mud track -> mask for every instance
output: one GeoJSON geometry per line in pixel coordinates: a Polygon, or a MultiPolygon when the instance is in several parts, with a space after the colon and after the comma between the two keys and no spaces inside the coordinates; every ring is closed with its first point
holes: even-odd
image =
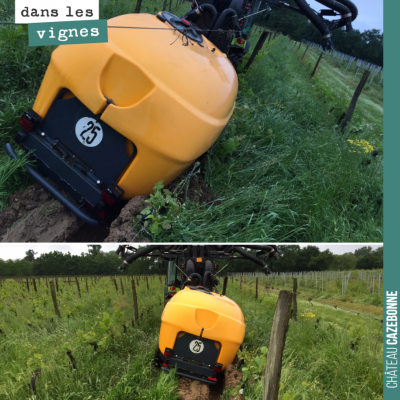
{"type": "MultiPolygon", "coordinates": [[[[180,400],[220,400],[224,391],[227,387],[236,388],[240,383],[242,379],[242,373],[236,370],[234,366],[231,364],[227,366],[224,375],[224,380],[220,380],[216,385],[210,385],[197,381],[192,380],[188,378],[180,377],[179,384],[178,394],[181,394],[180,400]]],[[[231,400],[242,400],[243,398],[242,394],[238,394],[237,396],[231,398],[231,400]]]]}
{"type": "MultiPolygon", "coordinates": [[[[106,211],[104,219],[96,216],[99,222],[97,227],[90,226],[84,223],[55,199],[43,188],[36,182],[27,188],[9,196],[7,208],[0,212],[0,242],[125,242],[149,242],[147,238],[139,238],[134,227],[133,221],[147,205],[145,201],[149,196],[138,196],[127,202],[121,202],[111,207],[106,211]]],[[[202,177],[196,177],[191,180],[188,188],[183,188],[180,192],[180,199],[188,198],[194,201],[205,202],[216,201],[216,197],[209,193],[202,177]]],[[[166,187],[172,191],[185,178],[181,176],[166,187]]]]}

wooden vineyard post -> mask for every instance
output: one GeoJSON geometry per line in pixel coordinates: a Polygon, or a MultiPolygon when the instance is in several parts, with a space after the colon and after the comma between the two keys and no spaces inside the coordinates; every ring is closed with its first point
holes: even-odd
{"type": "Polygon", "coordinates": [[[54,288],[54,283],[51,279],[50,284],[51,294],[55,311],[58,317],[61,318],[61,315],[59,310],[57,301],[55,287],[54,288]]]}
{"type": "Polygon", "coordinates": [[[89,293],[88,283],[88,279],[87,276],[85,280],[86,288],[87,293],[89,293]]]}
{"type": "Polygon", "coordinates": [[[343,123],[341,127],[341,133],[343,134],[347,126],[351,119],[355,109],[358,99],[361,94],[363,88],[370,74],[370,71],[366,70],[365,70],[363,75],[357,87],[352,99],[346,115],[344,119],[343,123]]]}
{"type": "Polygon", "coordinates": [[[265,372],[263,394],[262,400],[278,400],[279,386],[281,374],[283,352],[285,345],[287,332],[289,327],[290,311],[293,295],[290,291],[282,290],[279,294],[272,325],[268,348],[267,358],[265,372]]]}
{"type": "Polygon", "coordinates": [[[318,67],[323,55],[323,52],[321,52],[321,53],[316,64],[314,69],[310,77],[311,79],[315,74],[316,72],[318,67]]]}
{"type": "Polygon", "coordinates": [[[148,278],[146,275],[146,281],[147,289],[149,292],[149,285],[148,278]]]}
{"type": "Polygon", "coordinates": [[[267,31],[263,31],[249,59],[242,72],[245,73],[246,73],[248,69],[251,65],[257,55],[259,51],[262,47],[268,35],[268,33],[267,31]]]}
{"type": "Polygon", "coordinates": [[[122,280],[122,277],[120,277],[120,283],[122,295],[124,295],[124,288],[122,280]]]}
{"type": "Polygon", "coordinates": [[[297,290],[297,278],[294,278],[293,281],[293,312],[294,320],[297,321],[297,300],[296,296],[297,290]]]}
{"type": "Polygon", "coordinates": [[[141,6],[142,0],[137,0],[137,1],[134,13],[140,13],[141,6]]]}
{"type": "Polygon", "coordinates": [[[55,278],[56,290],[58,293],[59,291],[58,282],[58,278],[55,278]]]}
{"type": "Polygon", "coordinates": [[[228,282],[228,277],[224,277],[223,288],[222,295],[226,295],[226,291],[228,282]]]}
{"type": "Polygon", "coordinates": [[[256,286],[255,290],[256,288],[255,299],[257,302],[258,298],[258,276],[256,279],[256,286]]]}
{"type": "Polygon", "coordinates": [[[34,291],[37,292],[37,288],[35,278],[33,278],[33,283],[34,291]]]}
{"type": "Polygon", "coordinates": [[[118,291],[118,287],[116,281],[115,277],[114,279],[113,277],[113,281],[115,285],[116,291],[118,291]]]}
{"type": "Polygon", "coordinates": [[[136,290],[135,281],[136,280],[132,279],[132,290],[134,306],[135,318],[136,323],[138,322],[139,318],[138,306],[137,301],[137,295],[136,290]]]}
{"type": "Polygon", "coordinates": [[[298,51],[300,49],[302,42],[299,42],[299,46],[297,50],[298,51]]]}
{"type": "Polygon", "coordinates": [[[77,287],[79,296],[81,299],[81,294],[79,282],[77,277],[75,277],[77,287]]]}
{"type": "Polygon", "coordinates": [[[27,277],[26,279],[26,283],[28,294],[30,292],[29,281],[27,277]]]}

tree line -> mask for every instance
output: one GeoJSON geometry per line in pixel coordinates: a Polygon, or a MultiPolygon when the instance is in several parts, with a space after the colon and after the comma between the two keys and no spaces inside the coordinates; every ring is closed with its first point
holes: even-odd
{"type": "MultiPolygon", "coordinates": [[[[24,258],[15,260],[0,260],[0,276],[46,276],[69,275],[104,275],[121,274],[117,267],[123,262],[113,251],[105,252],[101,250],[101,245],[89,245],[87,253],[82,252],[79,256],[68,253],[63,253],[56,250],[39,256],[32,250],[28,250],[24,258]]],[[[341,255],[335,255],[329,250],[321,251],[317,246],[311,245],[302,248],[297,245],[283,245],[278,247],[278,258],[269,263],[271,270],[275,272],[315,271],[334,270],[347,270],[360,269],[367,270],[383,268],[383,247],[374,251],[368,246],[358,249],[353,253],[348,253],[341,255]]],[[[122,274],[136,275],[165,274],[167,269],[166,261],[155,258],[140,258],[128,267],[122,274]]],[[[256,264],[246,259],[237,258],[230,261],[224,272],[260,272],[261,268],[256,264]]],[[[216,260],[217,265],[222,268],[229,262],[225,260],[216,260]]]]}
{"type": "MultiPolygon", "coordinates": [[[[336,50],[365,61],[378,65],[383,66],[383,34],[377,29],[368,30],[361,32],[355,29],[353,32],[347,33],[343,27],[332,31],[332,39],[336,50]]],[[[256,20],[256,24],[275,31],[281,32],[285,35],[289,35],[297,41],[304,39],[317,43],[321,43],[320,33],[314,25],[308,21],[307,17],[286,9],[275,8],[268,13],[262,13],[257,16],[256,20]]],[[[293,0],[287,0],[285,2],[297,7],[293,0]]]]}

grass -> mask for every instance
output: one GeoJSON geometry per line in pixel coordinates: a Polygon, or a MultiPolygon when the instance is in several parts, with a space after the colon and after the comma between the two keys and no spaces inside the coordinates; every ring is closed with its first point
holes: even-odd
{"type": "MultiPolygon", "coordinates": [[[[361,317],[354,314],[315,302],[311,305],[307,300],[298,297],[298,321],[291,320],[284,352],[280,391],[281,398],[297,400],[305,399],[383,399],[382,360],[382,331],[380,322],[361,317]],[[311,312],[310,318],[300,316],[311,312]],[[355,349],[353,353],[351,343],[355,343],[355,349]]],[[[239,289],[239,280],[235,279],[233,287],[229,279],[227,294],[240,304],[246,318],[247,327],[244,350],[254,355],[258,354],[263,345],[268,346],[269,337],[275,305],[278,296],[277,292],[261,290],[258,303],[254,298],[254,280],[245,279],[242,285],[242,290],[239,289]]],[[[262,389],[262,373],[253,380],[244,385],[245,399],[261,399],[262,389]]]]}
{"type": "Polygon", "coordinates": [[[355,133],[354,125],[350,125],[343,137],[335,125],[343,111],[343,106],[337,98],[329,94],[322,84],[318,92],[309,79],[309,65],[300,63],[301,52],[297,53],[287,38],[281,36],[267,46],[255,64],[245,76],[240,75],[240,88],[235,111],[231,120],[215,146],[209,151],[204,170],[206,181],[211,192],[221,198],[221,205],[200,205],[186,202],[186,209],[172,225],[172,232],[165,232],[154,240],[184,241],[301,242],[378,242],[382,240],[382,156],[374,158],[346,140],[370,140],[375,148],[379,148],[380,135],[375,131],[375,142],[371,137],[373,133],[355,133]],[[237,147],[227,154],[226,150],[233,140],[237,147]],[[325,101],[326,97],[333,98],[331,102],[325,101]],[[332,112],[332,101],[337,108],[332,112]]]}
{"type": "MultiPolygon", "coordinates": [[[[86,293],[84,281],[80,283],[82,298],[78,297],[76,285],[60,281],[58,296],[62,318],[58,319],[55,315],[49,289],[42,278],[37,294],[32,290],[28,293],[25,285],[10,279],[2,281],[0,310],[1,328],[5,335],[0,334],[0,399],[11,400],[32,397],[27,385],[33,371],[40,367],[42,372],[37,379],[37,399],[163,399],[177,399],[178,378],[172,373],[167,374],[150,366],[156,345],[162,309],[161,302],[163,288],[157,277],[150,279],[150,292],[142,279],[137,287],[141,319],[133,329],[130,322],[133,314],[132,296],[129,281],[124,279],[125,295],[121,295],[119,279],[117,292],[112,281],[106,277],[94,283],[89,280],[89,293],[86,293]],[[71,350],[77,364],[77,371],[73,370],[66,350],[71,350]],[[100,345],[96,355],[87,343],[95,340],[100,345]],[[127,334],[123,333],[122,323],[127,326],[127,334]]],[[[382,332],[381,323],[315,302],[312,306],[308,301],[298,298],[299,317],[297,321],[291,320],[284,354],[280,393],[282,399],[298,400],[303,399],[382,399],[382,332]],[[300,317],[309,312],[314,316],[300,317]]],[[[246,361],[243,367],[254,372],[244,383],[244,400],[260,400],[262,396],[262,379],[265,363],[262,352],[268,343],[278,293],[260,289],[259,301],[254,300],[254,279],[245,278],[240,291],[238,278],[228,283],[227,295],[239,304],[245,316],[246,334],[240,357],[246,361]]],[[[225,400],[231,399],[228,389],[221,397],[225,400]]]]}
{"type": "MultiPolygon", "coordinates": [[[[370,75],[358,101],[356,109],[352,119],[352,129],[358,133],[362,132],[363,137],[365,137],[373,143],[375,147],[382,151],[383,139],[383,85],[378,86],[381,78],[381,72],[374,79],[370,85],[372,74],[370,75]]],[[[327,55],[321,59],[317,75],[325,84],[334,89],[336,95],[344,98],[348,103],[351,99],[364,71],[361,67],[356,76],[357,66],[354,62],[346,72],[347,62],[339,65],[337,61],[327,55]]],[[[304,62],[314,64],[319,56],[319,52],[313,48],[309,48],[304,62]]],[[[305,48],[304,44],[299,52],[303,52],[305,48]]]]}
{"type": "MultiPolygon", "coordinates": [[[[382,126],[373,95],[368,101],[362,100],[351,123],[342,137],[336,124],[349,99],[333,91],[342,72],[322,64],[320,80],[309,81],[309,64],[300,62],[301,52],[296,50],[286,37],[281,36],[265,45],[263,50],[247,73],[239,75],[240,85],[235,112],[223,133],[204,159],[201,172],[210,191],[221,200],[220,204],[201,204],[187,200],[179,218],[171,222],[171,228],[151,237],[152,241],[171,242],[192,241],[203,242],[382,242],[383,206],[382,151],[378,157],[372,157],[360,147],[351,144],[346,140],[367,140],[374,149],[382,149],[382,126]]],[[[7,63],[12,66],[0,90],[0,146],[13,138],[17,130],[17,118],[32,105],[50,56],[51,49],[46,47],[39,51],[28,47],[26,31],[3,25],[0,29],[0,65],[7,63]]],[[[2,208],[8,195],[30,183],[21,167],[14,169],[21,184],[17,187],[10,182],[11,176],[5,174],[0,186],[2,208]]],[[[100,4],[100,16],[106,18],[132,11],[134,5],[126,1],[112,2],[104,0],[100,4]]],[[[155,12],[162,8],[160,0],[156,2],[144,1],[142,11],[155,12]]],[[[173,3],[173,13],[182,14],[188,4],[173,3]]],[[[4,10],[11,11],[10,0],[4,0],[4,10]]],[[[251,38],[253,47],[259,36],[255,34],[251,38]]],[[[0,160],[5,160],[5,154],[1,153],[0,160]]]]}
{"type": "MultiPolygon", "coordinates": [[[[108,279],[103,279],[93,286],[89,281],[90,293],[86,293],[81,282],[82,300],[78,298],[76,284],[70,285],[60,282],[60,291],[58,295],[62,318],[58,319],[55,314],[49,291],[43,280],[37,294],[32,291],[27,293],[26,287],[12,281],[3,282],[2,298],[7,297],[6,303],[1,303],[1,329],[7,334],[0,337],[0,351],[2,362],[0,368],[0,399],[10,399],[31,398],[32,393],[27,385],[33,371],[40,367],[42,371],[37,380],[37,399],[114,399],[133,398],[169,400],[176,399],[177,378],[172,374],[165,374],[150,366],[156,346],[162,308],[160,302],[162,289],[158,279],[153,283],[154,292],[148,292],[143,281],[137,288],[140,301],[140,312],[145,315],[133,329],[131,324],[132,306],[132,295],[128,296],[115,291],[114,283],[108,279]],[[71,350],[77,364],[77,370],[73,370],[66,350],[71,350]],[[96,355],[86,342],[98,341],[99,347],[96,355]],[[127,334],[124,334],[121,324],[127,325],[127,334]]],[[[129,288],[129,281],[124,281],[125,287],[129,288]]]]}

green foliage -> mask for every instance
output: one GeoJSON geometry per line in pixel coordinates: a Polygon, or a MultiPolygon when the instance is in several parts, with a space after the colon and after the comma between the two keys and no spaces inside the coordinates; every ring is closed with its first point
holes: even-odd
{"type": "Polygon", "coordinates": [[[155,235],[160,234],[164,229],[166,230],[171,229],[171,222],[179,218],[180,209],[185,206],[182,206],[177,198],[167,189],[162,190],[164,186],[163,187],[162,181],[155,184],[153,190],[154,190],[149,199],[144,201],[150,205],[142,210],[140,214],[146,215],[146,220],[150,220],[149,231],[155,235]]]}
{"type": "Polygon", "coordinates": [[[125,296],[115,290],[114,283],[107,277],[93,283],[89,281],[89,293],[81,287],[82,299],[78,297],[76,285],[71,285],[59,279],[57,297],[60,306],[61,320],[55,314],[50,294],[44,280],[37,282],[38,293],[32,290],[28,293],[26,287],[13,280],[2,281],[0,292],[0,306],[4,306],[4,295],[8,296],[7,302],[11,306],[0,307],[1,328],[6,335],[0,334],[0,398],[6,400],[15,400],[23,398],[31,398],[33,394],[26,384],[31,380],[32,372],[38,368],[42,370],[36,381],[37,399],[121,399],[132,398],[168,400],[177,400],[177,378],[174,373],[167,374],[151,366],[151,362],[157,342],[162,305],[153,294],[163,290],[158,278],[150,279],[151,292],[142,284],[136,287],[139,300],[139,312],[144,315],[133,327],[131,323],[133,313],[132,292],[128,281],[124,276],[125,296]],[[76,360],[77,370],[73,370],[66,351],[70,351],[76,360]],[[127,334],[123,333],[122,323],[127,327],[127,334]],[[98,348],[94,351],[93,342],[97,342],[98,348]]]}
{"type": "Polygon", "coordinates": [[[245,366],[240,369],[243,373],[243,377],[242,381],[245,382],[250,378],[255,381],[262,380],[264,373],[266,361],[266,356],[268,351],[267,347],[263,346],[257,351],[238,351],[238,356],[239,360],[243,360],[245,366]]]}

